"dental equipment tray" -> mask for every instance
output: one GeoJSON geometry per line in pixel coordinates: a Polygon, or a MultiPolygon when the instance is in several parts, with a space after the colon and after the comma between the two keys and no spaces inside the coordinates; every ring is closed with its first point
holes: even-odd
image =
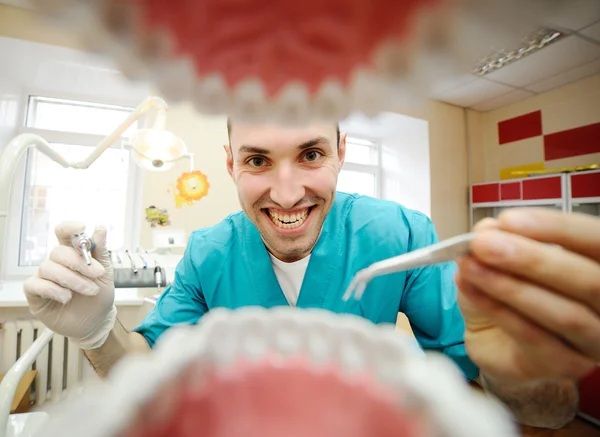
{"type": "Polygon", "coordinates": [[[139,268],[135,273],[131,267],[124,268],[114,268],[114,284],[115,288],[163,288],[167,286],[166,273],[162,267],[156,267],[161,270],[160,280],[160,284],[157,283],[155,272],[155,268],[139,268]]]}

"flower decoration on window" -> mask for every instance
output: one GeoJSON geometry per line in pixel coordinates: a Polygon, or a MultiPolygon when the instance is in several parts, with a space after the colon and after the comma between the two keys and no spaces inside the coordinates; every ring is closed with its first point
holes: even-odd
{"type": "Polygon", "coordinates": [[[190,205],[207,195],[210,185],[206,176],[201,171],[196,170],[191,172],[185,172],[178,178],[175,190],[175,202],[177,209],[185,205],[190,205]]]}
{"type": "Polygon", "coordinates": [[[162,227],[170,225],[169,215],[167,210],[163,208],[158,208],[152,205],[145,209],[146,215],[146,219],[151,225],[151,227],[155,227],[160,226],[162,227]]]}

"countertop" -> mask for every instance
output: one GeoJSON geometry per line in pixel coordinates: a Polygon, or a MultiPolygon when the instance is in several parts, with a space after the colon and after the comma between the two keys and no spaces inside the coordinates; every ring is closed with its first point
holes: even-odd
{"type": "MultiPolygon", "coordinates": [[[[8,308],[27,307],[27,302],[23,290],[23,281],[5,281],[0,283],[0,307],[8,308]]],[[[141,306],[144,301],[144,295],[136,288],[120,288],[115,290],[115,304],[118,306],[141,306]]]]}

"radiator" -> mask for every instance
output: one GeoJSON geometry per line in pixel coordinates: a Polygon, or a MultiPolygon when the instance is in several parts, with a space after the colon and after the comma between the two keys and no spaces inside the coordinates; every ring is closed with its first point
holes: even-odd
{"type": "MultiPolygon", "coordinates": [[[[81,383],[84,358],[83,354],[79,347],[71,342],[65,337],[55,334],[48,346],[39,355],[32,368],[38,372],[31,396],[35,408],[48,403],[56,403],[65,397],[70,391],[78,388],[81,383]]],[[[2,322],[0,333],[2,337],[2,347],[0,359],[1,373],[5,373],[28,348],[37,337],[38,332],[42,332],[46,328],[43,324],[34,320],[20,320],[16,321],[2,322]]]]}

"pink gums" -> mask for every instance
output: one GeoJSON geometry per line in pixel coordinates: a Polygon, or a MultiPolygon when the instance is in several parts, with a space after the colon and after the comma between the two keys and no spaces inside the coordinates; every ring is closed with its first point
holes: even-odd
{"type": "Polygon", "coordinates": [[[372,64],[374,53],[384,42],[405,43],[410,39],[416,14],[419,10],[439,4],[447,0],[263,0],[128,0],[139,6],[141,26],[151,31],[160,28],[168,30],[174,38],[177,53],[192,56],[199,78],[216,73],[222,75],[228,87],[232,88],[245,79],[252,78],[260,79],[269,98],[277,95],[286,84],[296,81],[305,84],[311,94],[315,94],[323,83],[331,78],[346,87],[357,67],[369,68],[372,64]]]}
{"type": "Polygon", "coordinates": [[[175,396],[164,397],[163,402],[172,402],[172,413],[159,424],[153,418],[153,407],[157,412],[159,407],[158,399],[154,400],[140,413],[139,419],[123,436],[168,437],[284,437],[389,437],[394,436],[413,437],[420,436],[426,428],[420,419],[402,410],[395,401],[391,392],[379,386],[366,375],[357,375],[350,379],[332,366],[327,369],[317,370],[300,360],[256,363],[241,362],[231,369],[206,371],[198,384],[198,376],[189,376],[200,371],[192,369],[179,377],[181,381],[169,390],[177,392],[175,396]]]}

